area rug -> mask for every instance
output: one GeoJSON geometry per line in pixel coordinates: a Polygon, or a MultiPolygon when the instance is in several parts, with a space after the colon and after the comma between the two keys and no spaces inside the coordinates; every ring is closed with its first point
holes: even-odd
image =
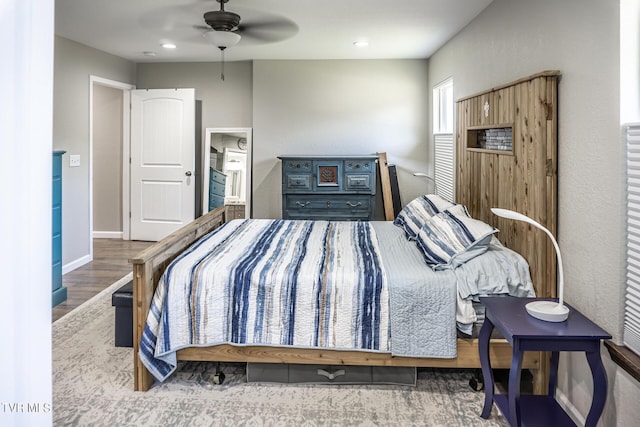
{"type": "Polygon", "coordinates": [[[212,378],[215,372],[215,363],[181,363],[178,370],[164,383],[157,383],[147,392],[133,392],[133,349],[114,346],[114,309],[111,305],[111,293],[131,279],[129,274],[53,324],[53,417],[55,426],[280,426],[508,426],[505,420],[495,408],[487,421],[479,417],[485,394],[472,391],[469,386],[470,370],[419,369],[417,386],[367,385],[326,385],[247,383],[244,364],[221,364],[226,377],[223,385],[213,385],[212,378]]]}

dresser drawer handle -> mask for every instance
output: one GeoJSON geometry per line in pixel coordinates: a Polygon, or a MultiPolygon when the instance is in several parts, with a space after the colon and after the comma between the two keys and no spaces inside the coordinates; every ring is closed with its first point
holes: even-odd
{"type": "Polygon", "coordinates": [[[310,204],[312,202],[308,201],[303,203],[304,202],[296,201],[295,204],[300,207],[304,207],[310,204]]]}
{"type": "Polygon", "coordinates": [[[349,201],[347,201],[346,204],[351,207],[357,207],[362,205],[362,202],[353,203],[349,201]]]}

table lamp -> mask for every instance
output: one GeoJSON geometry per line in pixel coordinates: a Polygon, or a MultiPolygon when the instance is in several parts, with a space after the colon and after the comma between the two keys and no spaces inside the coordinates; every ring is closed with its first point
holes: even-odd
{"type": "Polygon", "coordinates": [[[434,178],[430,176],[425,173],[419,172],[414,172],[413,175],[414,176],[427,179],[428,180],[432,182],[433,186],[433,193],[436,194],[437,194],[437,184],[434,178]]]}
{"type": "Polygon", "coordinates": [[[558,302],[550,301],[534,301],[526,304],[525,308],[530,315],[541,320],[552,322],[560,322],[564,321],[568,318],[569,308],[564,305],[563,298],[563,270],[561,254],[557,241],[549,230],[534,220],[524,215],[514,211],[498,208],[491,208],[491,211],[496,215],[503,218],[526,222],[544,231],[551,240],[554,246],[557,257],[558,271],[558,294],[559,298],[558,302]]]}

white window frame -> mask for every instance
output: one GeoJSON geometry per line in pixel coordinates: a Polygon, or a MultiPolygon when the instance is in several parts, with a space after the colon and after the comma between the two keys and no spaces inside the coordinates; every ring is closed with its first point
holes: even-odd
{"type": "Polygon", "coordinates": [[[444,198],[451,201],[455,201],[455,170],[454,166],[455,152],[455,145],[453,136],[454,130],[454,122],[455,106],[453,98],[453,78],[450,77],[433,87],[433,123],[434,165],[434,179],[435,187],[434,192],[444,198]]]}
{"type": "Polygon", "coordinates": [[[449,78],[434,86],[433,91],[433,134],[453,134],[454,101],[453,100],[453,78],[449,78]]]}

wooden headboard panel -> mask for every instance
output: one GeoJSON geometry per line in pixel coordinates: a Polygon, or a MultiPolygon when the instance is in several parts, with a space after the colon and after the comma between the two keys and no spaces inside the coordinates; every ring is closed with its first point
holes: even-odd
{"type": "Polygon", "coordinates": [[[553,246],[544,232],[522,222],[498,218],[490,210],[493,206],[513,210],[533,218],[556,235],[557,225],[557,87],[560,71],[545,71],[478,94],[460,99],[456,103],[456,167],[457,171],[456,192],[456,202],[466,205],[471,215],[497,227],[501,231],[496,235],[505,245],[523,255],[528,261],[537,295],[543,297],[556,297],[556,257],[553,246]]]}

